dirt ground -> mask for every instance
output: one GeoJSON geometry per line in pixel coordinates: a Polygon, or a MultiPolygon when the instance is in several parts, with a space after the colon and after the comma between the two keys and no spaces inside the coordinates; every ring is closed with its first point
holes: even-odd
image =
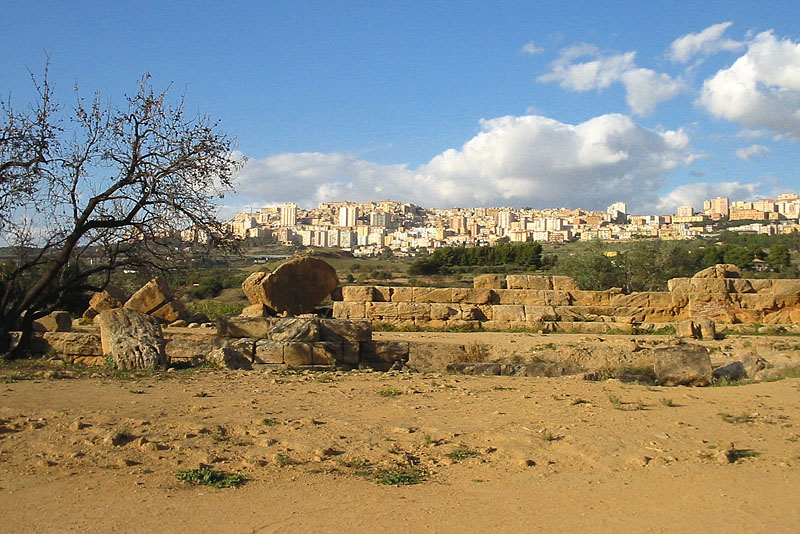
{"type": "Polygon", "coordinates": [[[82,372],[67,368],[32,371],[5,365],[0,368],[0,532],[424,532],[796,532],[800,519],[800,379],[708,388],[664,388],[611,381],[593,382],[580,378],[481,377],[397,372],[282,373],[262,371],[177,370],[137,376],[82,372]],[[247,477],[241,488],[214,488],[181,482],[176,474],[203,466],[247,477]],[[407,485],[385,485],[380,482],[419,482],[407,485]]]}

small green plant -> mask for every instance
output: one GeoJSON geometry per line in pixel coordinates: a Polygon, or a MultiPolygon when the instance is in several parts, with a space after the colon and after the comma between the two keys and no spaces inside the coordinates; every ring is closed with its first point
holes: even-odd
{"type": "Polygon", "coordinates": [[[204,398],[212,396],[210,394],[204,391],[202,391],[200,392],[195,394],[194,397],[200,398],[204,398]]]}
{"type": "Polygon", "coordinates": [[[725,422],[733,424],[753,423],[756,419],[751,415],[747,414],[733,415],[726,413],[719,413],[720,416],[725,422]]]}
{"type": "Polygon", "coordinates": [[[465,447],[460,447],[446,454],[446,456],[452,460],[457,462],[462,461],[469,458],[476,457],[480,454],[473,449],[465,447]]]}
{"type": "Polygon", "coordinates": [[[285,467],[296,463],[292,458],[287,455],[283,454],[277,454],[274,458],[275,464],[279,467],[285,467]]]}
{"type": "Polygon", "coordinates": [[[380,469],[375,472],[375,480],[377,484],[397,486],[418,484],[424,480],[424,473],[419,469],[412,466],[400,466],[402,467],[380,469]]]}
{"type": "Polygon", "coordinates": [[[620,398],[614,395],[609,395],[609,401],[614,408],[615,409],[622,410],[624,409],[623,404],[623,403],[620,398]]]}
{"type": "Polygon", "coordinates": [[[661,398],[660,401],[661,404],[666,407],[675,407],[677,406],[671,398],[661,398]]]}
{"type": "Polygon", "coordinates": [[[539,434],[541,439],[546,442],[552,442],[557,440],[558,438],[553,432],[548,429],[542,429],[539,434]]]}
{"type": "Polygon", "coordinates": [[[272,418],[266,418],[262,421],[264,425],[269,426],[275,426],[279,424],[279,423],[276,419],[272,418]]]}
{"type": "Polygon", "coordinates": [[[614,395],[609,395],[609,400],[613,407],[618,410],[629,411],[642,411],[647,409],[646,405],[641,399],[636,401],[635,403],[630,403],[624,402],[618,397],[614,395]]]}
{"type": "Polygon", "coordinates": [[[750,449],[739,449],[733,448],[728,451],[728,457],[730,461],[735,462],[741,459],[758,457],[760,454],[760,452],[750,449]]]}
{"type": "Polygon", "coordinates": [[[393,397],[402,395],[403,391],[393,386],[389,386],[377,392],[379,396],[386,397],[393,397]]]}
{"type": "Polygon", "coordinates": [[[246,482],[246,477],[240,473],[232,474],[223,472],[215,471],[207,467],[202,468],[177,472],[176,477],[183,482],[194,485],[203,485],[218,488],[227,488],[241,486],[246,482]]]}
{"type": "Polygon", "coordinates": [[[321,373],[320,373],[314,377],[315,382],[325,383],[329,383],[334,381],[334,377],[330,373],[325,372],[321,373]]]}

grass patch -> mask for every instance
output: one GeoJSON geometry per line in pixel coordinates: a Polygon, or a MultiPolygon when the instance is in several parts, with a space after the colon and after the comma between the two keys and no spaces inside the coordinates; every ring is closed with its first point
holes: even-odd
{"type": "Polygon", "coordinates": [[[375,473],[375,483],[382,485],[390,485],[394,486],[413,485],[421,483],[424,479],[424,473],[418,468],[411,466],[402,467],[378,469],[375,473]]]}
{"type": "Polygon", "coordinates": [[[470,363],[483,362],[488,361],[490,354],[490,349],[489,345],[482,343],[473,343],[467,346],[466,346],[463,353],[457,353],[456,358],[452,361],[459,362],[470,363]]]}
{"type": "Polygon", "coordinates": [[[378,395],[385,397],[394,397],[402,395],[403,391],[393,386],[390,386],[378,391],[378,395]]]}
{"type": "Polygon", "coordinates": [[[647,409],[646,404],[641,400],[639,400],[634,403],[624,402],[618,397],[614,395],[609,395],[609,401],[614,409],[625,411],[642,411],[647,409]]]}
{"type": "Polygon", "coordinates": [[[548,442],[552,442],[557,440],[560,438],[548,429],[544,429],[539,432],[540,437],[543,441],[548,442]]]}
{"type": "Polygon", "coordinates": [[[719,413],[719,415],[725,422],[733,424],[740,424],[753,423],[756,419],[751,415],[745,413],[738,415],[734,415],[726,413],[719,413]]]}
{"type": "Polygon", "coordinates": [[[661,398],[660,401],[661,404],[666,407],[675,407],[677,406],[671,398],[661,398]]]}
{"type": "Polygon", "coordinates": [[[275,425],[281,424],[276,419],[272,418],[266,418],[262,420],[263,424],[267,426],[277,426],[275,425]]]}
{"type": "Polygon", "coordinates": [[[479,456],[479,453],[473,449],[465,447],[460,447],[446,454],[446,456],[452,460],[457,462],[462,461],[466,459],[479,456]]]}
{"type": "Polygon", "coordinates": [[[206,467],[202,468],[177,472],[176,477],[182,482],[194,485],[203,485],[218,488],[224,488],[237,487],[243,485],[247,479],[243,474],[239,473],[234,474],[216,471],[206,467]]]}
{"type": "Polygon", "coordinates": [[[296,463],[292,458],[287,455],[283,454],[277,454],[274,458],[275,464],[279,467],[284,467],[292,465],[296,463]]]}
{"type": "Polygon", "coordinates": [[[213,299],[199,301],[191,301],[185,304],[190,314],[202,313],[206,315],[211,321],[215,321],[224,316],[239,315],[243,309],[242,305],[224,302],[213,299]]]}
{"type": "Polygon", "coordinates": [[[731,449],[728,453],[728,457],[734,462],[735,462],[741,459],[758,457],[760,454],[760,452],[750,449],[731,449]]]}

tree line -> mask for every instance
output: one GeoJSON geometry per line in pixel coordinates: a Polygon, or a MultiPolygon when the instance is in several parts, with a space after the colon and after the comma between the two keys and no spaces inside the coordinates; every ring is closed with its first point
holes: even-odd
{"type": "Polygon", "coordinates": [[[536,242],[514,243],[502,242],[493,246],[461,247],[444,247],[436,249],[431,255],[416,259],[409,267],[409,274],[416,275],[444,274],[452,272],[454,267],[463,266],[473,267],[490,266],[510,266],[525,270],[536,269],[542,267],[542,245],[536,242]]]}

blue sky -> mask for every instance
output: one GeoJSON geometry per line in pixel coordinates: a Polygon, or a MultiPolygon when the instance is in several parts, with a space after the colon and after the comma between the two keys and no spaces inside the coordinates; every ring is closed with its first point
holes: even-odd
{"type": "Polygon", "coordinates": [[[28,72],[40,73],[48,53],[59,100],[69,105],[76,82],[86,94],[98,91],[117,102],[134,89],[143,72],[151,72],[157,88],[173,83],[175,95],[185,91],[190,107],[222,120],[222,127],[238,138],[238,150],[250,160],[240,175],[239,194],[225,199],[225,211],[291,201],[310,207],[327,200],[401,200],[432,207],[495,205],[602,209],[615,200],[625,201],[635,213],[671,213],[675,206],[721,195],[740,199],[800,190],[798,170],[800,127],[800,5],[796,2],[307,2],[3,2],[0,23],[0,93],[18,104],[33,98],[28,72]]]}

